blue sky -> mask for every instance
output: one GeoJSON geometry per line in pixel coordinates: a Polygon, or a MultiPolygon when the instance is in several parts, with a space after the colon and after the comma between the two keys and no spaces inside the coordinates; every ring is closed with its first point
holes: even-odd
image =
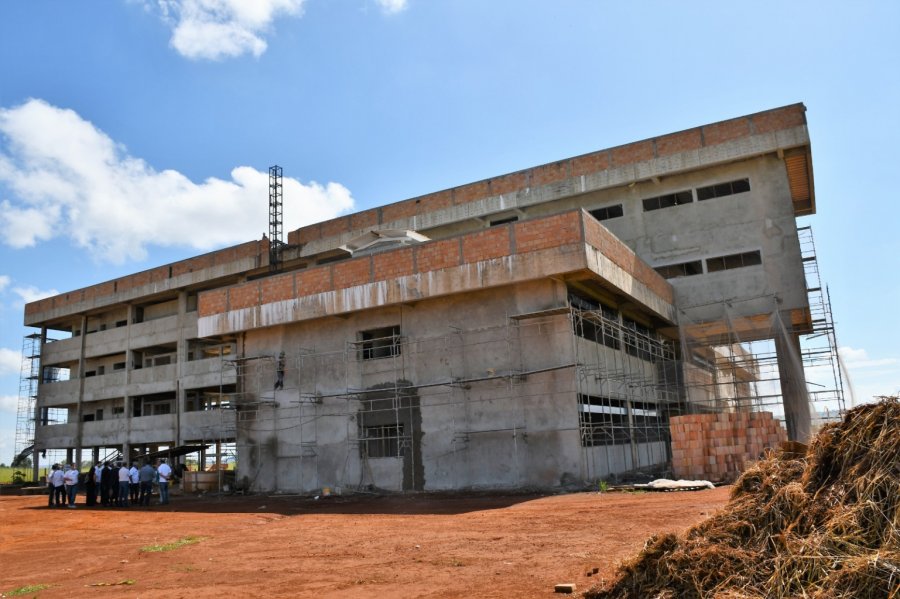
{"type": "Polygon", "coordinates": [[[830,287],[838,337],[858,399],[900,392],[900,328],[892,317],[900,296],[898,219],[894,186],[900,128],[900,2],[606,2],[598,0],[158,0],[57,1],[0,2],[0,462],[12,459],[19,375],[23,303],[260,236],[267,230],[267,166],[278,163],[285,170],[285,229],[602,148],[796,102],[805,102],[813,148],[818,214],[802,222],[813,224],[822,276],[830,287]]]}

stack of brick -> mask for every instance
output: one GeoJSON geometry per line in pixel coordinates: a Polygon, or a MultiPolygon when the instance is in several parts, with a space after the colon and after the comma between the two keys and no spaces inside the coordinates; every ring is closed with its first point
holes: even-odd
{"type": "Polygon", "coordinates": [[[681,479],[702,479],[714,481],[730,481],[736,479],[747,463],[757,460],[765,449],[776,447],[787,439],[786,431],[770,412],[728,413],[687,415],[672,417],[670,421],[672,440],[672,466],[675,477],[681,479]]]}

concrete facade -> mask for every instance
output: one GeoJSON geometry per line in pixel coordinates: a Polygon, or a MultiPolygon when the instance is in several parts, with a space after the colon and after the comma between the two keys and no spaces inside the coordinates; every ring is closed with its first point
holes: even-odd
{"type": "MultiPolygon", "coordinates": [[[[815,212],[808,133],[803,105],[793,105],[557,162],[312,225],[289,233],[280,272],[270,273],[265,239],[29,304],[25,324],[72,337],[42,344],[42,380],[36,413],[36,449],[151,451],[161,447],[235,443],[240,477],[253,489],[310,492],[326,486],[410,491],[473,488],[551,488],[593,480],[670,461],[669,416],[738,407],[719,396],[713,405],[691,382],[724,378],[722,348],[757,339],[776,338],[788,431],[799,440],[809,434],[809,410],[796,336],[812,329],[795,217],[815,212]]],[[[731,350],[731,380],[747,386],[754,376],[752,365],[737,372],[731,350]]]]}

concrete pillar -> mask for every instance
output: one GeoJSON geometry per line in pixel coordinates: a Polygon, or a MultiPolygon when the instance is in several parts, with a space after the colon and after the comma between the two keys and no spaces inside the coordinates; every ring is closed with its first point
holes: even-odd
{"type": "Polygon", "coordinates": [[[776,335],[775,341],[779,374],[788,435],[789,440],[808,443],[811,433],[811,419],[810,408],[802,360],[802,352],[798,335],[785,331],[776,335]]]}
{"type": "MultiPolygon", "coordinates": [[[[36,401],[33,407],[34,431],[32,442],[32,481],[39,482],[39,461],[41,448],[37,442],[37,436],[38,427],[46,425],[46,418],[41,418],[41,414],[46,414],[46,408],[40,407],[40,401],[36,401]]],[[[43,364],[42,357],[47,338],[47,327],[42,327],[39,343],[40,353],[41,354],[38,358],[37,378],[35,391],[36,397],[40,398],[40,391],[43,380],[43,364]]]]}
{"type": "Polygon", "coordinates": [[[176,359],[176,390],[175,413],[175,447],[184,444],[181,427],[181,420],[186,404],[186,393],[181,381],[185,365],[188,360],[188,342],[186,338],[185,321],[188,307],[187,292],[183,290],[178,294],[178,329],[176,359]]]}
{"type": "MultiPolygon", "coordinates": [[[[81,331],[80,350],[78,364],[78,369],[79,385],[76,408],[76,432],[75,445],[78,450],[78,456],[80,461],[82,438],[83,440],[83,426],[84,396],[86,353],[87,321],[87,316],[82,314],[80,325],[81,331]]],[[[66,451],[69,461],[71,461],[71,452],[66,451]]]]}

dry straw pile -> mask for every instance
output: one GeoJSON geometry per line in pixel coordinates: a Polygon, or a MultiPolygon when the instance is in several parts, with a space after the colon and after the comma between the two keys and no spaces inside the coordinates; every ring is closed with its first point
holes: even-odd
{"type": "Polygon", "coordinates": [[[736,483],[729,503],[720,512],[680,536],[669,534],[651,538],[638,556],[620,567],[615,579],[584,594],[588,599],[785,598],[900,598],[900,401],[895,397],[852,409],[841,423],[828,425],[816,436],[804,457],[778,450],[769,452],[765,458],[748,469],[736,483]]]}

